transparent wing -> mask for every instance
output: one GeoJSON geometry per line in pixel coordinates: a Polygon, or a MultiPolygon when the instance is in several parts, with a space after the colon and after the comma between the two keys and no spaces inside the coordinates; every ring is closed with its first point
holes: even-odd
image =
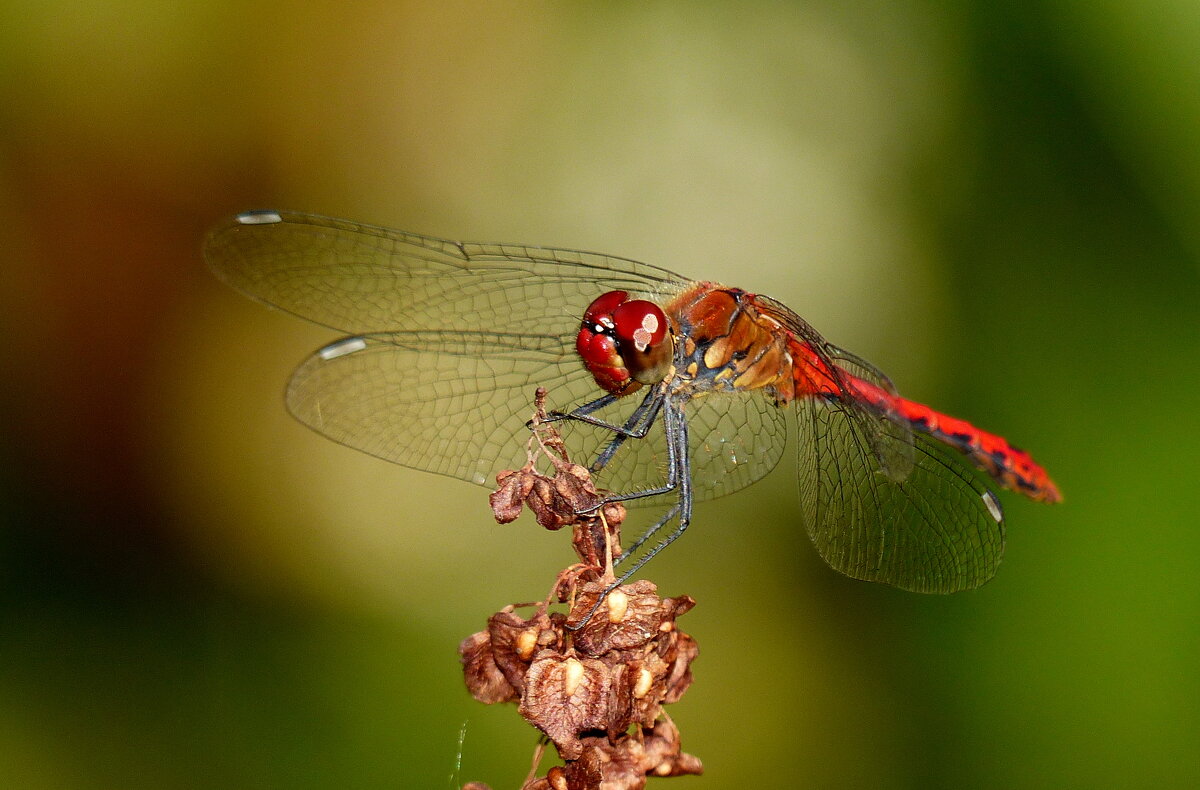
{"type": "Polygon", "coordinates": [[[585,307],[602,292],[621,289],[641,298],[662,300],[680,291],[687,281],[664,269],[617,257],[579,251],[505,244],[458,242],[314,215],[279,211],[263,211],[240,214],[214,229],[205,242],[205,257],[219,278],[255,299],[320,324],[355,335],[403,331],[446,330],[563,336],[565,343],[572,343],[585,307]]]}
{"type": "MultiPolygon", "coordinates": [[[[548,408],[566,411],[597,396],[595,384],[573,351],[556,336],[457,332],[403,332],[345,338],[318,351],[297,369],[286,393],[289,409],[304,424],[338,442],[402,465],[492,487],[497,471],[523,466],[535,387],[548,389],[548,408]]],[[[786,437],[779,410],[760,397],[740,396],[701,398],[688,412],[693,438],[691,454],[697,499],[706,499],[730,493],[758,479],[777,464],[786,437]]],[[[600,486],[622,494],[654,487],[665,479],[665,442],[660,421],[645,438],[628,440],[596,479],[600,486]]],[[[613,436],[605,429],[571,421],[558,423],[573,460],[586,466],[613,436]]],[[[597,416],[621,424],[641,400],[635,396],[616,403],[597,416]]]]}
{"type": "Polygon", "coordinates": [[[786,446],[787,432],[783,411],[758,392],[715,393],[690,402],[684,407],[689,426],[691,471],[695,490],[701,499],[716,498],[741,489],[759,480],[777,465],[786,446]]]}
{"type": "Polygon", "coordinates": [[[834,400],[808,399],[798,404],[799,448],[798,470],[802,516],[807,530],[822,557],[831,567],[855,578],[886,583],[907,590],[930,593],[948,593],[980,586],[995,574],[1003,552],[1004,531],[998,503],[964,461],[924,435],[899,424],[879,421],[855,404],[834,400]],[[881,468],[878,456],[912,458],[907,474],[901,479],[881,468]]]}
{"type": "MultiPolygon", "coordinates": [[[[775,467],[782,456],[787,437],[786,420],[782,411],[758,392],[722,393],[710,394],[690,401],[683,406],[683,415],[689,426],[689,458],[694,497],[698,500],[714,499],[737,491],[759,480],[775,467]]],[[[598,478],[608,490],[625,493],[660,487],[666,483],[667,460],[663,421],[659,419],[643,439],[629,439],[598,478]]],[[[576,436],[589,436],[588,441],[578,443],[585,455],[572,457],[592,459],[612,434],[603,429],[580,424],[572,429],[576,436]]],[[[635,400],[635,395],[594,414],[601,419],[620,425],[635,400]]]]}
{"type": "Polygon", "coordinates": [[[812,374],[823,394],[806,397],[797,402],[798,470],[802,516],[809,534],[821,555],[834,568],[850,576],[918,592],[945,593],[978,587],[994,575],[1003,553],[1004,532],[999,503],[961,456],[916,430],[885,402],[865,403],[856,395],[855,378],[893,397],[897,392],[889,378],[868,362],[827,342],[814,328],[782,304],[759,296],[759,305],[813,351],[816,359],[812,374]]]}
{"type": "MultiPolygon", "coordinates": [[[[289,409],[304,423],[336,441],[403,465],[490,486],[498,470],[522,466],[534,388],[544,385],[549,391],[550,407],[567,411],[602,394],[577,358],[573,344],[584,309],[600,292],[623,289],[635,297],[664,302],[685,288],[689,281],[664,269],[626,259],[579,251],[518,245],[459,242],[313,215],[276,211],[240,214],[212,231],[205,244],[206,260],[221,279],[257,300],[315,322],[357,335],[321,349],[294,373],[288,392],[289,409]]],[[[760,399],[735,398],[705,399],[693,408],[692,456],[697,498],[710,498],[737,490],[764,475],[779,459],[784,434],[775,409],[760,399]]],[[[612,491],[629,492],[654,487],[665,479],[665,445],[660,424],[643,440],[626,442],[597,481],[612,491]]],[[[573,423],[562,427],[574,460],[587,464],[612,436],[602,429],[573,423]]],[[[598,416],[620,424],[636,405],[636,397],[620,401],[598,416]]]]}
{"type": "MultiPolygon", "coordinates": [[[[916,459],[912,427],[891,408],[877,404],[873,409],[861,410],[851,418],[856,420],[880,470],[895,482],[903,482],[912,472],[916,459]]],[[[840,375],[847,372],[853,377],[873,384],[892,396],[899,395],[889,377],[873,365],[860,357],[826,342],[823,348],[826,358],[836,363],[833,369],[840,378],[838,384],[844,393],[849,389],[849,383],[840,375]]]]}
{"type": "MultiPolygon", "coordinates": [[[[812,367],[811,375],[821,390],[836,395],[844,403],[853,402],[852,379],[868,382],[889,395],[896,396],[897,392],[890,378],[869,362],[828,342],[807,322],[781,303],[769,297],[755,296],[758,308],[779,322],[797,339],[807,345],[819,362],[812,367]]],[[[856,429],[864,446],[870,448],[872,467],[880,470],[895,482],[900,483],[911,473],[916,460],[911,426],[899,417],[888,403],[876,403],[872,409],[858,409],[847,417],[856,422],[856,429]]],[[[793,364],[805,364],[797,358],[793,364]]]]}
{"type": "Polygon", "coordinates": [[[287,407],[298,420],[335,441],[394,463],[490,486],[497,471],[523,467],[528,430],[524,426],[532,416],[534,390],[539,386],[547,387],[554,409],[571,402],[588,382],[579,362],[567,359],[557,338],[474,333],[413,332],[345,338],[316,352],[294,372],[287,390],[287,407]]]}

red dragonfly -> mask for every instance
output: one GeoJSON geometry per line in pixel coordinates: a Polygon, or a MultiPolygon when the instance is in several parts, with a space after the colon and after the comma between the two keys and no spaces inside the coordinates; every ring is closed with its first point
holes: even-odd
{"type": "Polygon", "coordinates": [[[597,481],[620,501],[672,495],[665,513],[621,558],[628,559],[669,523],[671,531],[621,575],[622,581],[689,526],[694,501],[730,494],[760,479],[778,463],[786,442],[785,414],[796,416],[801,517],[826,563],[846,575],[920,592],[945,593],[977,587],[994,575],[1005,545],[1001,505],[974,466],[999,485],[1043,502],[1060,502],[1059,490],[1030,455],[999,437],[900,396],[888,377],[866,361],[831,344],[789,308],[768,297],[709,282],[692,281],[656,266],[597,253],[518,245],[457,242],[308,214],[257,210],[240,214],[210,233],[205,256],[220,279],[259,301],[351,335],[316,351],[293,375],[286,394],[290,411],[303,423],[334,440],[395,463],[488,486],[498,471],[522,467],[532,389],[544,386],[574,428],[564,433],[573,458],[590,458],[597,481]]]}

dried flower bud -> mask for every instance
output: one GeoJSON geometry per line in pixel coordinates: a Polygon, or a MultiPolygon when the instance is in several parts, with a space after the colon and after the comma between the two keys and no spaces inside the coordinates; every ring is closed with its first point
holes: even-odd
{"type": "Polygon", "coordinates": [[[629,602],[628,597],[622,589],[613,589],[607,597],[606,601],[608,609],[608,618],[609,622],[614,624],[619,623],[623,620],[628,609],[629,602]]]}
{"type": "Polygon", "coordinates": [[[632,692],[632,696],[636,699],[642,699],[646,697],[650,690],[654,681],[654,674],[644,667],[640,667],[637,671],[632,692]]]}
{"type": "MultiPolygon", "coordinates": [[[[554,766],[549,770],[546,778],[550,790],[573,790],[576,788],[590,786],[599,786],[598,784],[590,785],[586,785],[572,784],[568,777],[566,770],[560,766],[554,766]]],[[[599,781],[598,775],[595,781],[599,781]]]]}
{"type": "Polygon", "coordinates": [[[539,630],[534,627],[530,627],[523,630],[518,634],[514,644],[517,657],[525,661],[531,659],[538,645],[539,630]]]}

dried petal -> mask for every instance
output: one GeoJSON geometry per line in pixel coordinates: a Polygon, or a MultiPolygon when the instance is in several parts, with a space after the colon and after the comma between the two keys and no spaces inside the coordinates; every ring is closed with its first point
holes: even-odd
{"type": "Polygon", "coordinates": [[[549,530],[557,530],[576,520],[575,510],[557,491],[552,480],[542,475],[538,475],[527,498],[526,503],[534,514],[538,524],[549,530]]]}
{"type": "Polygon", "coordinates": [[[554,479],[555,490],[570,506],[573,514],[588,510],[593,507],[600,498],[587,470],[583,467],[576,464],[564,462],[555,462],[556,472],[554,479]]]}
{"type": "Polygon", "coordinates": [[[487,632],[479,632],[461,641],[459,648],[460,660],[463,666],[465,681],[469,691],[475,699],[485,704],[490,704],[517,700],[517,692],[497,666],[493,656],[491,640],[487,632]]]}
{"type": "Polygon", "coordinates": [[[511,610],[506,609],[493,615],[488,622],[488,633],[490,637],[492,653],[496,664],[507,680],[516,690],[518,694],[522,691],[524,678],[534,651],[528,649],[529,635],[530,631],[535,632],[534,642],[541,638],[541,632],[550,628],[549,619],[541,613],[529,620],[524,619],[511,610]]]}
{"type": "Polygon", "coordinates": [[[669,619],[673,620],[685,614],[696,606],[696,601],[688,595],[664,599],[663,604],[664,612],[669,619]]]}
{"type": "Polygon", "coordinates": [[[622,693],[628,697],[630,722],[646,727],[651,727],[662,712],[661,702],[666,690],[666,677],[671,667],[653,651],[640,658],[625,658],[626,671],[622,693]]]}
{"type": "Polygon", "coordinates": [[[579,659],[557,655],[549,651],[542,651],[534,660],[525,678],[524,692],[519,711],[528,721],[542,731],[554,742],[563,758],[569,760],[578,759],[582,747],[578,739],[581,733],[605,728],[610,679],[608,669],[602,662],[594,659],[579,659]]]}
{"type": "Polygon", "coordinates": [[[662,776],[699,775],[703,773],[703,766],[700,760],[694,756],[681,751],[681,745],[678,731],[669,720],[657,722],[653,729],[645,732],[642,743],[643,755],[641,766],[647,775],[662,776]]]}
{"type": "Polygon", "coordinates": [[[563,770],[568,780],[566,787],[570,790],[644,790],[647,776],[666,776],[703,773],[703,767],[698,759],[681,751],[677,730],[667,722],[660,722],[642,737],[624,736],[614,741],[601,737],[587,737],[582,740],[583,747],[579,759],[566,765],[563,770]]]}
{"type": "MultiPolygon", "coordinates": [[[[661,633],[660,627],[670,613],[656,594],[657,587],[650,581],[640,580],[619,588],[628,599],[621,617],[616,623],[610,619],[603,607],[576,634],[575,647],[587,655],[600,655],[609,650],[629,650],[645,644],[661,633]]],[[[568,617],[568,626],[581,622],[586,618],[605,588],[603,582],[584,584],[568,617]]]]}
{"type": "Polygon", "coordinates": [[[526,467],[520,470],[504,470],[497,475],[498,488],[488,497],[496,522],[503,524],[512,522],[520,515],[525,500],[533,485],[534,477],[531,467],[526,467]]]}
{"type": "Polygon", "coordinates": [[[640,790],[645,787],[645,773],[641,770],[637,756],[629,753],[630,749],[622,748],[626,743],[637,744],[631,739],[624,739],[620,745],[613,745],[607,739],[589,738],[579,760],[566,766],[567,775],[571,781],[569,788],[595,788],[599,790],[640,790]]]}
{"type": "Polygon", "coordinates": [[[670,668],[664,682],[665,689],[661,700],[662,704],[671,704],[678,701],[690,686],[693,680],[690,666],[698,655],[699,649],[695,640],[688,634],[681,632],[676,632],[676,638],[669,653],[664,659],[669,663],[670,668]]]}
{"type": "Polygon", "coordinates": [[[626,732],[634,720],[633,712],[634,700],[630,692],[630,668],[623,662],[609,662],[611,669],[611,677],[608,707],[608,720],[606,728],[609,737],[614,740],[626,732]]]}

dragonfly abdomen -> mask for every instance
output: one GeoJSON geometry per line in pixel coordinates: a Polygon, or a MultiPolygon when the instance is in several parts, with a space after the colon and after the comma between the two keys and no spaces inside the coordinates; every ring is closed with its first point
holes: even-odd
{"type": "Polygon", "coordinates": [[[1043,468],[1025,451],[1010,444],[1001,436],[981,430],[970,423],[938,412],[925,405],[893,394],[872,383],[845,374],[845,383],[853,395],[891,419],[903,421],[964,454],[1005,488],[1021,493],[1037,501],[1061,502],[1061,494],[1043,468]]]}

